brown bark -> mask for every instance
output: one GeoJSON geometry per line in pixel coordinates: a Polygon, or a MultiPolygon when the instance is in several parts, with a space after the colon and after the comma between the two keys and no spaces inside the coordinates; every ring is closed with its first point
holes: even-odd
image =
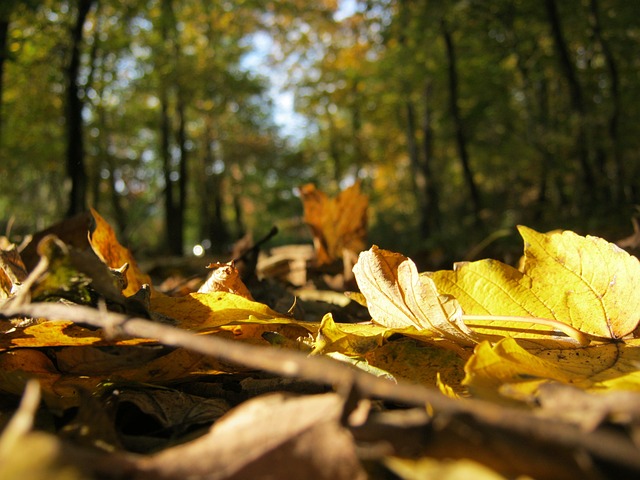
{"type": "Polygon", "coordinates": [[[71,217],[86,210],[87,180],[84,155],[83,126],[82,116],[83,102],[80,96],[80,90],[79,79],[81,48],[83,40],[83,30],[85,22],[94,0],[79,0],[76,20],[72,32],[72,46],[70,60],[65,72],[67,81],[66,98],[66,124],[67,146],[66,164],[67,174],[71,181],[71,188],[67,216],[71,217]]]}

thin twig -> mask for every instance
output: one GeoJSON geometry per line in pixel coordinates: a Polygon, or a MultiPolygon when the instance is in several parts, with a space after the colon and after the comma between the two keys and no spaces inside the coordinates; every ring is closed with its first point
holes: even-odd
{"type": "Polygon", "coordinates": [[[163,345],[180,347],[239,365],[264,371],[286,377],[294,377],[340,388],[355,387],[365,397],[372,397],[414,406],[430,406],[436,414],[444,414],[454,416],[470,416],[479,424],[524,436],[562,447],[587,451],[601,458],[640,471],[640,451],[625,435],[612,430],[602,429],[587,433],[572,424],[541,418],[525,410],[502,406],[481,400],[471,399],[460,400],[446,397],[437,390],[402,382],[397,383],[377,377],[326,357],[309,357],[299,352],[265,346],[261,347],[213,336],[198,335],[188,331],[145,319],[132,317],[112,312],[102,312],[89,307],[46,303],[36,303],[25,305],[9,305],[0,312],[0,318],[30,317],[73,321],[104,328],[106,317],[113,332],[130,337],[157,339],[163,345]]]}

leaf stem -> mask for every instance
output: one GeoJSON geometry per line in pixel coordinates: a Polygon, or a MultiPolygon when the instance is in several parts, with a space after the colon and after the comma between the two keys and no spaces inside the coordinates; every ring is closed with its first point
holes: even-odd
{"type": "Polygon", "coordinates": [[[469,315],[466,314],[462,315],[463,322],[472,321],[486,322],[499,321],[536,324],[547,326],[564,333],[578,342],[582,346],[586,346],[590,344],[591,340],[586,334],[565,323],[556,320],[534,317],[514,316],[492,315],[469,315]]]}

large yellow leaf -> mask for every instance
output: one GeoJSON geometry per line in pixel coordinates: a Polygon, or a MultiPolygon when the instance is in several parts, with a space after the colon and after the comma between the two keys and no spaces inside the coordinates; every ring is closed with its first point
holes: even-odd
{"type": "Polygon", "coordinates": [[[586,333],[606,338],[620,338],[632,332],[640,321],[640,264],[637,257],[632,256],[615,245],[600,238],[589,236],[583,237],[569,231],[544,235],[526,227],[518,227],[525,242],[525,257],[523,273],[531,279],[531,291],[554,312],[558,318],[586,333]]]}
{"type": "Polygon", "coordinates": [[[580,349],[541,349],[530,351],[525,350],[513,338],[505,338],[493,346],[488,342],[483,342],[477,346],[474,353],[465,366],[466,377],[463,382],[474,393],[484,397],[494,397],[501,393],[517,398],[525,397],[534,393],[541,384],[553,381],[570,384],[583,389],[595,391],[617,389],[640,391],[640,372],[637,367],[640,362],[640,340],[632,340],[625,343],[596,343],[580,349]]]}
{"type": "Polygon", "coordinates": [[[421,278],[414,263],[408,258],[400,254],[383,250],[374,245],[370,250],[361,253],[353,271],[360,290],[366,299],[368,309],[374,321],[388,328],[395,329],[403,329],[413,327],[420,331],[432,332],[445,339],[453,341],[461,345],[472,345],[476,342],[475,335],[462,321],[462,311],[457,301],[453,298],[440,295],[433,281],[427,277],[421,278]]]}
{"type": "MultiPolygon", "coordinates": [[[[545,346],[553,346],[553,339],[567,346],[578,346],[558,329],[551,331],[532,318],[531,323],[510,322],[495,317],[502,316],[534,317],[556,321],[593,336],[608,338],[620,338],[632,332],[640,320],[640,295],[636,292],[640,281],[640,266],[637,259],[604,240],[593,237],[582,237],[572,232],[542,234],[525,227],[519,227],[525,242],[525,255],[522,271],[495,260],[483,260],[478,262],[458,264],[453,271],[441,271],[428,274],[440,292],[455,296],[462,307],[467,324],[479,333],[541,340],[545,346]],[[471,315],[482,317],[486,320],[493,316],[494,321],[478,323],[471,315]]],[[[580,337],[576,336],[578,343],[583,343],[580,337]]]]}
{"type": "Polygon", "coordinates": [[[465,361],[455,352],[449,349],[441,348],[410,338],[401,338],[390,342],[366,353],[363,358],[371,365],[388,372],[396,378],[417,384],[434,387],[444,383],[449,387],[451,392],[462,393],[461,382],[464,376],[464,367],[465,361]]]}

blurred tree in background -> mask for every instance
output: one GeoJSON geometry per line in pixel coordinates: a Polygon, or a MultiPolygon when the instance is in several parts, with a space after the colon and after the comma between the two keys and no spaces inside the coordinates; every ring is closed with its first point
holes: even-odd
{"type": "Polygon", "coordinates": [[[311,181],[330,194],[360,178],[371,199],[371,241],[407,253],[427,251],[434,263],[456,257],[521,222],[542,230],[561,227],[607,236],[625,235],[640,194],[640,148],[638,95],[640,27],[633,2],[617,0],[581,0],[530,2],[523,0],[394,0],[252,1],[153,0],[3,1],[0,13],[0,220],[19,236],[91,205],[112,219],[126,241],[147,253],[181,254],[203,240],[219,252],[244,233],[262,234],[275,224],[281,227],[280,241],[306,241],[297,187],[311,181]],[[271,94],[274,77],[284,74],[295,97],[295,111],[306,120],[290,138],[274,122],[278,99],[271,94]],[[258,71],[249,59],[267,49],[266,67],[258,71]]]}

